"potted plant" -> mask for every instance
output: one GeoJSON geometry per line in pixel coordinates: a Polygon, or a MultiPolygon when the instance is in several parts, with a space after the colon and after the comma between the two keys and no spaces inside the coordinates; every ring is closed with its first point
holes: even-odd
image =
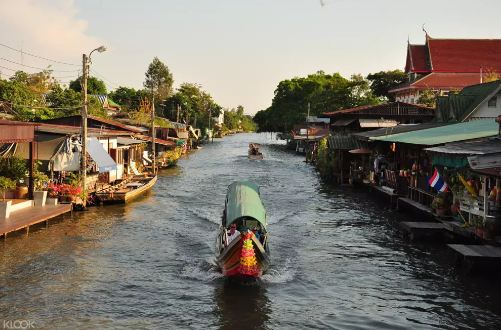
{"type": "Polygon", "coordinates": [[[47,190],[50,179],[49,178],[45,173],[39,170],[39,167],[41,163],[42,162],[38,161],[35,166],[34,172],[33,173],[34,189],[38,191],[43,190],[47,190]]]}
{"type": "Polygon", "coordinates": [[[10,209],[12,202],[13,201],[5,201],[5,194],[7,190],[15,188],[15,182],[12,180],[6,177],[2,176],[0,176],[0,191],[2,195],[2,200],[0,203],[0,218],[4,219],[9,217],[10,213],[10,209]]]}
{"type": "Polygon", "coordinates": [[[0,191],[2,194],[2,201],[5,201],[5,194],[7,190],[14,189],[15,187],[15,182],[12,180],[6,177],[2,176],[0,176],[0,191]]]}
{"type": "Polygon", "coordinates": [[[4,158],[0,158],[0,175],[8,178],[12,180],[17,184],[16,193],[16,198],[25,198],[28,192],[28,188],[26,187],[25,182],[27,171],[26,161],[25,160],[15,156],[4,158]]]}
{"type": "Polygon", "coordinates": [[[435,213],[439,216],[445,216],[450,207],[451,203],[449,202],[449,198],[448,194],[444,192],[439,192],[435,197],[432,202],[431,206],[435,211],[435,213]]]}

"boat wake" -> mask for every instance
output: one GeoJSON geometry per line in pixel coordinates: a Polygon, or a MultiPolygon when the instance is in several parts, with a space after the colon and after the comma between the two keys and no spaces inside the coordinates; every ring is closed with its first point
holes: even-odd
{"type": "Polygon", "coordinates": [[[296,275],[296,269],[294,268],[291,260],[287,259],[284,265],[277,265],[277,269],[272,266],[265,274],[263,274],[261,278],[264,283],[276,284],[280,284],[287,283],[293,281],[296,275]]]}
{"type": "Polygon", "coordinates": [[[204,261],[199,261],[195,263],[187,263],[183,268],[180,275],[184,278],[192,279],[204,282],[212,282],[224,277],[216,265],[206,260],[202,260],[204,261]]]}

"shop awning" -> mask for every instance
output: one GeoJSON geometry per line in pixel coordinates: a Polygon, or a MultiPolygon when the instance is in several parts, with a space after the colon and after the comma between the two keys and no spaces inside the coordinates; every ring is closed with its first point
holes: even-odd
{"type": "Polygon", "coordinates": [[[499,154],[481,155],[480,155],[468,157],[468,161],[471,168],[475,170],[480,170],[497,168],[501,168],[501,153],[497,153],[499,154]]]}
{"type": "Polygon", "coordinates": [[[424,149],[427,151],[436,153],[451,154],[474,155],[483,155],[497,153],[501,153],[501,139],[497,138],[488,138],[490,139],[485,139],[469,141],[465,141],[445,144],[445,145],[428,148],[424,149]]]}
{"type": "Polygon", "coordinates": [[[361,128],[379,128],[392,127],[398,125],[397,121],[393,120],[379,119],[358,119],[361,128]]]}
{"type": "Polygon", "coordinates": [[[431,146],[453,142],[463,141],[494,136],[498,134],[499,125],[492,119],[484,119],[480,120],[475,120],[468,122],[461,123],[415,131],[410,132],[369,138],[373,141],[382,141],[398,143],[402,143],[431,146]]]}
{"type": "Polygon", "coordinates": [[[96,163],[98,166],[99,172],[108,172],[117,169],[117,165],[111,157],[106,151],[101,143],[95,138],[90,137],[88,140],[87,151],[91,157],[96,163]]]}
{"type": "Polygon", "coordinates": [[[361,132],[352,133],[357,139],[362,140],[368,141],[372,138],[391,135],[426,129],[432,128],[446,125],[443,123],[423,123],[419,124],[402,124],[395,126],[382,128],[361,132]]]}

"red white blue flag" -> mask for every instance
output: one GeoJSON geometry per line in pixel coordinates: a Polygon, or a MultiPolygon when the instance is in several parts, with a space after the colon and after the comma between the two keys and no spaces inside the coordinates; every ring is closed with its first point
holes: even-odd
{"type": "Polygon", "coordinates": [[[439,192],[443,192],[448,190],[448,186],[440,175],[437,169],[435,167],[434,174],[429,178],[428,182],[430,186],[434,188],[439,192]]]}

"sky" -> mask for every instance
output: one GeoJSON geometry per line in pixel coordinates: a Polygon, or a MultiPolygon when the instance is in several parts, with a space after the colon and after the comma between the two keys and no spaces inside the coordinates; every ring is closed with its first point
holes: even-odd
{"type": "Polygon", "coordinates": [[[155,56],[166,64],[173,75],[176,87],[185,82],[196,83],[212,95],[217,103],[227,108],[243,105],[247,114],[252,114],[270,106],[277,84],[282,80],[303,76],[322,70],[327,73],[338,72],[348,78],[352,75],[404,68],[407,42],[424,44],[423,25],[432,38],[501,38],[501,0],[419,0],[142,0],[0,0],[0,43],[33,54],[73,65],[50,62],[0,46],[0,71],[3,78],[16,69],[35,72],[50,65],[62,82],[70,81],[79,75],[82,55],[103,44],[109,49],[105,52],[92,54],[91,74],[105,81],[109,90],[122,86],[142,88],[145,71],[155,56]]]}

